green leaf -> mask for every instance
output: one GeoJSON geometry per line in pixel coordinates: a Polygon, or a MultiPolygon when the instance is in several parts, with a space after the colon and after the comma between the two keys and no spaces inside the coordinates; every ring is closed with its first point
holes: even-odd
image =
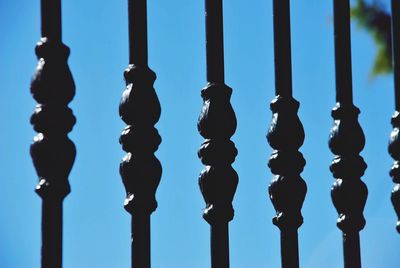
{"type": "Polygon", "coordinates": [[[359,27],[368,31],[371,35],[376,45],[377,49],[374,65],[371,72],[371,77],[373,78],[379,75],[391,73],[393,69],[392,64],[391,31],[391,19],[390,15],[379,1],[375,1],[372,3],[368,3],[363,0],[358,0],[355,6],[351,8],[351,16],[356,22],[359,27]]]}

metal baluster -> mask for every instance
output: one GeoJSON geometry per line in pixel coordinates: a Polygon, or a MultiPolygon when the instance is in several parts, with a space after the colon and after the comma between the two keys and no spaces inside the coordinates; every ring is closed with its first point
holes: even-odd
{"type": "Polygon", "coordinates": [[[291,49],[290,26],[290,4],[289,0],[274,0],[273,5],[274,35],[276,97],[271,104],[271,109],[273,113],[272,121],[267,136],[268,141],[270,145],[274,150],[269,160],[268,164],[274,177],[269,187],[269,194],[276,211],[276,215],[273,219],[273,223],[278,226],[281,232],[281,253],[282,267],[289,268],[299,267],[298,238],[297,229],[302,225],[303,221],[301,210],[305,197],[307,189],[306,184],[300,175],[305,165],[305,160],[302,154],[298,151],[304,141],[304,130],[297,113],[300,104],[292,97],[291,49]]]}
{"type": "Polygon", "coordinates": [[[238,181],[238,175],[231,165],[234,161],[237,153],[234,143],[230,140],[236,129],[236,117],[230,102],[232,89],[225,85],[224,76],[223,24],[223,15],[222,0],[205,0],[206,18],[206,41],[207,63],[207,75],[208,85],[200,92],[204,102],[198,122],[198,131],[205,139],[200,148],[198,154],[202,162],[206,167],[201,173],[199,179],[199,185],[206,204],[203,217],[211,226],[211,263],[213,268],[229,268],[229,238],[228,225],[234,215],[232,204],[238,181]]]}
{"type": "Polygon", "coordinates": [[[31,123],[38,133],[35,137],[30,149],[31,156],[39,178],[39,182],[35,190],[42,199],[42,235],[41,268],[62,268],[62,206],[63,200],[70,192],[68,177],[74,161],[76,153],[75,146],[68,136],[76,121],[72,111],[67,104],[73,99],[75,92],[75,85],[67,63],[67,59],[70,53],[69,48],[62,43],[61,32],[61,0],[41,0],[42,36],[36,47],[36,54],[39,61],[31,83],[31,92],[34,99],[38,102],[31,118],[31,123]]]}
{"type": "Polygon", "coordinates": [[[151,259],[150,250],[150,216],[157,206],[155,195],[161,177],[162,169],[161,164],[154,154],[161,142],[161,138],[154,126],[158,121],[161,113],[160,104],[153,86],[156,76],[154,72],[148,67],[147,30],[147,5],[146,0],[128,0],[130,56],[129,65],[124,74],[126,82],[126,88],[122,96],[119,108],[121,118],[127,125],[121,135],[120,140],[123,150],[127,152],[120,165],[120,172],[126,191],[125,208],[132,216],[132,268],[149,268],[151,259]]]}
{"type": "Polygon", "coordinates": [[[396,110],[392,118],[391,122],[393,127],[393,131],[391,132],[389,146],[389,152],[392,157],[395,161],[391,169],[390,174],[392,178],[395,185],[393,189],[391,199],[397,215],[398,219],[396,227],[398,232],[400,233],[400,140],[399,136],[400,126],[400,47],[400,1],[396,0],[391,0],[392,12],[392,36],[393,58],[394,75],[395,91],[395,108],[396,110]]]}
{"type": "Polygon", "coordinates": [[[331,189],[332,200],[339,215],[337,222],[337,226],[343,233],[344,259],[344,267],[349,268],[361,267],[360,246],[359,232],[364,228],[365,224],[363,213],[368,193],[367,187],[361,179],[367,167],[363,159],[359,154],[365,146],[365,138],[362,129],[358,122],[358,117],[360,110],[353,105],[352,89],[351,51],[350,32],[350,13],[349,0],[334,0],[334,24],[335,46],[336,76],[336,105],[332,111],[332,116],[334,120],[334,124],[331,130],[329,140],[329,146],[331,150],[335,155],[330,168],[333,175],[336,180],[331,189]]]}

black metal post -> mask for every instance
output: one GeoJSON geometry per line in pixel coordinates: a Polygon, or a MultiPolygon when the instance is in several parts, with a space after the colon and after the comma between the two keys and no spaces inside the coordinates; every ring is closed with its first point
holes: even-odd
{"type": "Polygon", "coordinates": [[[360,243],[359,233],[358,231],[352,232],[350,231],[346,233],[343,233],[343,250],[345,263],[345,267],[361,267],[360,243]]]}
{"type": "Polygon", "coordinates": [[[211,259],[212,267],[229,267],[229,228],[227,223],[224,222],[220,223],[216,223],[212,225],[210,230],[211,236],[211,259]]]}
{"type": "Polygon", "coordinates": [[[199,186],[207,205],[202,216],[211,226],[211,267],[216,268],[229,268],[229,246],[228,223],[233,219],[234,213],[232,203],[239,177],[231,165],[234,161],[237,153],[234,143],[230,140],[236,129],[237,124],[235,114],[229,100],[233,91],[224,82],[224,62],[223,39],[223,17],[222,0],[205,0],[206,16],[206,28],[207,76],[208,84],[201,92],[204,103],[198,122],[198,131],[205,139],[199,150],[198,154],[202,162],[206,166],[199,178],[199,186]]]}
{"type": "Polygon", "coordinates": [[[337,103],[332,112],[332,116],[334,120],[334,124],[331,130],[329,140],[329,146],[335,157],[330,167],[332,173],[336,180],[331,189],[331,196],[335,207],[339,215],[337,222],[337,227],[343,231],[344,267],[349,268],[360,268],[361,264],[359,232],[364,228],[365,224],[363,212],[368,193],[367,187],[361,179],[367,166],[363,159],[359,154],[365,146],[365,138],[362,129],[358,122],[358,115],[361,111],[353,105],[352,92],[351,53],[350,30],[350,13],[349,0],[334,0],[334,18],[335,50],[336,72],[336,99],[337,103]]]}
{"type": "Polygon", "coordinates": [[[352,79],[351,56],[351,48],[350,25],[350,8],[348,0],[334,0],[334,29],[335,51],[336,89],[337,101],[347,105],[352,105],[352,79]]]}
{"type": "Polygon", "coordinates": [[[36,48],[36,54],[39,61],[31,83],[31,92],[34,99],[38,102],[30,121],[38,133],[35,137],[30,149],[31,156],[39,178],[39,182],[35,190],[42,199],[42,239],[41,268],[62,268],[62,206],[63,200],[70,191],[68,177],[74,161],[76,153],[75,144],[68,138],[68,134],[72,129],[76,120],[68,104],[73,98],[75,93],[75,85],[67,63],[67,59],[69,55],[69,48],[62,43],[61,32],[61,0],[41,0],[42,37],[36,48]]]}
{"type": "Polygon", "coordinates": [[[207,71],[207,81],[217,83],[224,83],[224,53],[223,30],[223,10],[222,1],[218,0],[211,1],[207,0],[205,1],[206,19],[206,43],[207,71]]]}
{"type": "Polygon", "coordinates": [[[391,199],[397,215],[398,219],[396,226],[399,233],[400,233],[400,140],[399,136],[400,126],[400,47],[400,1],[396,0],[391,0],[392,14],[392,37],[393,59],[394,78],[395,96],[395,108],[396,110],[392,118],[391,122],[393,127],[393,131],[391,132],[389,146],[389,152],[393,159],[395,160],[390,172],[392,178],[395,185],[393,189],[391,199]]]}
{"type": "Polygon", "coordinates": [[[148,62],[147,32],[147,1],[141,0],[128,0],[129,38],[129,45],[130,64],[133,64],[143,66],[147,66],[148,62]]]}
{"type": "Polygon", "coordinates": [[[275,87],[276,95],[287,97],[292,97],[292,76],[291,53],[291,43],[290,20],[290,1],[286,0],[280,1],[273,0],[273,18],[274,40],[274,48],[275,70],[275,87]]]}
{"type": "Polygon", "coordinates": [[[150,267],[151,253],[150,255],[151,250],[150,245],[150,215],[146,214],[142,215],[138,214],[134,214],[136,215],[132,219],[132,242],[131,240],[132,245],[131,249],[132,253],[132,267],[150,267]]]}
{"type": "Polygon", "coordinates": [[[306,184],[300,175],[305,165],[305,160],[302,154],[298,151],[304,141],[304,130],[297,113],[300,104],[293,98],[292,93],[291,52],[290,23],[290,4],[289,0],[273,0],[273,6],[275,65],[275,83],[276,97],[271,104],[271,109],[273,113],[272,121],[267,136],[268,141],[270,145],[274,150],[269,160],[268,164],[274,177],[269,187],[269,195],[276,211],[276,215],[273,219],[273,223],[278,226],[281,232],[281,255],[282,267],[287,268],[292,268],[299,267],[298,238],[297,229],[302,225],[303,221],[301,210],[305,197],[307,189],[306,184]]]}
{"type": "Polygon", "coordinates": [[[123,150],[127,152],[120,165],[120,172],[126,191],[125,208],[132,216],[132,268],[147,268],[151,267],[150,240],[150,214],[157,209],[155,194],[161,177],[162,169],[161,164],[154,154],[161,142],[161,138],[154,126],[160,118],[161,109],[159,101],[153,86],[156,76],[154,72],[148,67],[147,32],[147,13],[146,0],[128,0],[129,26],[129,65],[124,74],[126,82],[126,88],[122,96],[119,108],[120,117],[127,125],[121,135],[120,140],[123,150]]]}
{"type": "Polygon", "coordinates": [[[298,241],[298,234],[296,229],[292,228],[291,230],[281,232],[281,257],[282,267],[299,267],[298,241]]]}
{"type": "Polygon", "coordinates": [[[41,0],[41,32],[43,37],[50,38],[54,40],[61,41],[62,28],[61,25],[61,0],[41,0]]]}

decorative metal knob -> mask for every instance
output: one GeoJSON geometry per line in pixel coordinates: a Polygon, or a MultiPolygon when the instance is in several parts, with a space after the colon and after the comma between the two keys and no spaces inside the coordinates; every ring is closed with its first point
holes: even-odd
{"type": "Polygon", "coordinates": [[[204,219],[211,224],[218,223],[227,223],[233,219],[234,213],[232,203],[238,182],[238,176],[231,165],[234,161],[237,154],[237,150],[234,144],[229,138],[233,135],[236,129],[236,119],[230,100],[232,89],[222,84],[210,84],[201,91],[204,102],[203,108],[198,123],[198,129],[201,135],[206,139],[200,148],[198,154],[202,162],[206,167],[202,172],[199,179],[199,185],[205,201],[207,205],[204,211],[204,219]]]}
{"type": "Polygon", "coordinates": [[[283,232],[289,230],[296,230],[303,224],[303,218],[301,214],[301,210],[305,197],[307,189],[305,181],[300,177],[300,173],[302,172],[306,162],[302,155],[298,150],[304,142],[304,132],[303,127],[297,115],[299,103],[292,98],[279,97],[279,95],[271,102],[271,109],[273,113],[273,118],[267,136],[268,142],[274,150],[270,158],[268,165],[275,176],[269,187],[270,198],[276,210],[277,215],[273,218],[273,223],[280,228],[283,232]]]}
{"type": "Polygon", "coordinates": [[[393,129],[390,136],[389,148],[389,152],[392,157],[395,161],[390,171],[390,175],[392,178],[394,183],[396,184],[393,189],[391,199],[397,215],[398,219],[396,226],[398,232],[400,233],[400,139],[399,135],[400,127],[400,115],[398,111],[396,111],[392,118],[391,122],[392,122],[393,129]]]}
{"type": "Polygon", "coordinates": [[[365,222],[363,211],[366,201],[368,193],[367,186],[359,179],[363,176],[367,166],[363,159],[359,154],[363,149],[365,142],[365,138],[357,119],[360,112],[355,106],[344,106],[343,108],[339,102],[332,111],[332,116],[334,119],[334,125],[331,131],[329,139],[329,146],[332,152],[336,155],[331,165],[330,169],[333,175],[336,179],[331,191],[333,202],[338,212],[339,216],[337,222],[338,227],[345,233],[358,232],[364,228],[365,222]]]}
{"type": "Polygon", "coordinates": [[[125,205],[126,210],[132,214],[139,213],[150,214],[156,209],[157,205],[155,194],[162,172],[160,163],[154,154],[161,142],[161,138],[154,126],[159,119],[161,110],[159,102],[154,89],[153,84],[156,78],[154,72],[147,68],[141,68],[131,64],[125,72],[125,77],[127,86],[122,96],[120,106],[120,115],[123,121],[128,125],[123,131],[120,138],[120,142],[123,148],[127,153],[122,162],[120,167],[120,171],[127,194],[125,205]]]}
{"type": "Polygon", "coordinates": [[[75,93],[75,87],[72,76],[67,63],[67,59],[69,54],[69,48],[60,42],[50,40],[43,37],[36,47],[36,53],[39,60],[36,71],[31,84],[31,92],[34,99],[39,103],[36,107],[31,118],[31,123],[37,133],[31,146],[31,155],[37,172],[39,177],[39,183],[36,188],[36,192],[43,198],[52,198],[63,199],[70,191],[68,177],[75,159],[76,151],[73,142],[69,139],[67,135],[72,129],[76,121],[71,109],[67,105],[72,100],[75,93]]]}

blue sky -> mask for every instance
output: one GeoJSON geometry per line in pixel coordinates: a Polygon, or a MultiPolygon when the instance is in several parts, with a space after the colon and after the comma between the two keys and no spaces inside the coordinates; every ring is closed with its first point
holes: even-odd
{"type": "MultiPolygon", "coordinates": [[[[63,40],[72,50],[69,63],[77,88],[75,99],[70,104],[78,121],[70,135],[79,150],[70,178],[72,191],[64,203],[64,267],[85,268],[130,267],[130,215],[123,209],[124,189],[118,171],[119,163],[124,154],[117,140],[124,126],[118,115],[119,100],[124,88],[123,71],[128,64],[127,0],[109,1],[63,1],[63,40]]],[[[201,217],[204,203],[196,182],[202,167],[196,152],[203,140],[195,127],[202,103],[199,90],[206,85],[204,9],[204,1],[156,1],[148,0],[149,65],[158,75],[155,85],[162,107],[162,114],[157,127],[163,139],[157,154],[163,166],[163,175],[157,194],[159,207],[152,217],[152,263],[154,268],[209,268],[209,226],[201,217]]],[[[266,164],[271,151],[264,137],[272,116],[268,106],[274,95],[273,40],[272,27],[272,1],[248,1],[233,0],[224,2],[226,83],[233,88],[232,104],[238,118],[238,127],[233,139],[239,151],[234,167],[239,175],[239,184],[234,200],[235,218],[230,225],[231,268],[251,268],[278,267],[280,263],[279,230],[270,222],[275,213],[266,192],[272,176],[266,164]]],[[[35,104],[29,92],[29,82],[37,61],[34,54],[34,47],[40,36],[40,1],[0,0],[1,61],[0,120],[3,129],[0,133],[0,168],[3,182],[0,188],[0,264],[5,268],[40,267],[40,231],[41,199],[33,192],[37,179],[29,154],[29,146],[35,134],[28,121],[35,104]]],[[[326,144],[332,122],[330,112],[335,103],[335,94],[332,1],[292,1],[292,51],[294,96],[301,104],[299,114],[306,132],[305,142],[301,150],[308,162],[302,175],[309,187],[303,209],[304,223],[299,232],[301,266],[333,268],[343,265],[341,235],[335,224],[337,215],[330,199],[330,189],[333,179],[328,167],[333,157],[326,144]]],[[[362,154],[369,166],[363,178],[369,189],[369,196],[365,210],[367,225],[361,235],[362,257],[365,268],[397,267],[400,241],[394,228],[396,219],[390,200],[390,192],[393,185],[388,174],[392,161],[387,152],[387,143],[391,129],[390,118],[394,111],[393,80],[391,75],[369,80],[375,52],[374,43],[367,33],[352,25],[352,34],[354,101],[361,110],[360,121],[366,136],[366,145],[362,154]]]]}

